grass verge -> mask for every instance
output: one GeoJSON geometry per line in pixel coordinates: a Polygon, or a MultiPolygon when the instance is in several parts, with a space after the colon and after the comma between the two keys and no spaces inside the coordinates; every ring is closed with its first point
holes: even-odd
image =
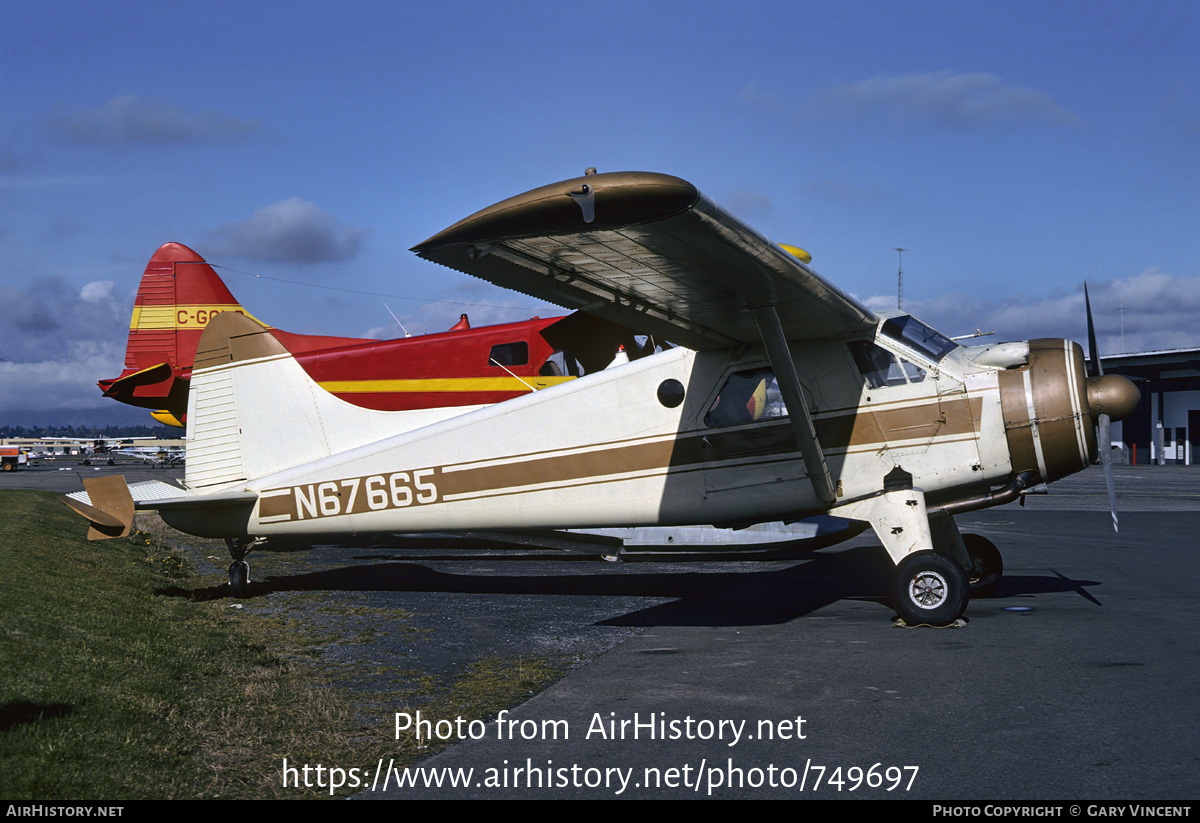
{"type": "Polygon", "coordinates": [[[377,709],[419,705],[428,716],[481,718],[526,699],[562,674],[565,665],[550,659],[481,660],[450,684],[407,672],[408,692],[348,693],[315,661],[314,639],[301,620],[256,620],[222,599],[203,602],[163,594],[199,585],[187,548],[174,546],[162,535],[139,532],[130,538],[88,543],[82,522],[50,493],[4,490],[0,495],[1,614],[0,661],[0,798],[51,800],[127,800],[143,798],[254,798],[328,796],[328,792],[281,787],[282,761],[360,766],[385,756],[400,766],[433,750],[417,750],[412,741],[395,741],[377,709]]]}

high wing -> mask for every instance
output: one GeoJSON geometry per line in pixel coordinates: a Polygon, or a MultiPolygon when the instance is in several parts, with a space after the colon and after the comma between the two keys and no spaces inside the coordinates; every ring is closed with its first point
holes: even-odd
{"type": "Polygon", "coordinates": [[[810,267],[715,205],[687,181],[668,175],[638,171],[588,175],[538,188],[481,210],[413,248],[420,257],[568,308],[581,309],[699,351],[762,341],[752,310],[773,306],[788,340],[816,339],[867,331],[878,322],[873,312],[816,274],[810,267]]]}

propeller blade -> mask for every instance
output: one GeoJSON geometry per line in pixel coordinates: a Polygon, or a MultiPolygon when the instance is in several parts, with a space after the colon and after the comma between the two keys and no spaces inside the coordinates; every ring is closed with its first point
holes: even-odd
{"type": "Polygon", "coordinates": [[[1100,414],[1097,423],[1097,448],[1104,471],[1114,531],[1119,533],[1114,472],[1112,459],[1111,436],[1111,422],[1109,414],[1100,414]]]}
{"type": "MultiPolygon", "coordinates": [[[[1109,414],[1102,413],[1097,416],[1096,425],[1096,445],[1100,461],[1104,469],[1114,531],[1119,533],[1114,472],[1111,450],[1111,419],[1109,414]]],[[[1087,286],[1085,281],[1085,304],[1087,320],[1089,359],[1088,368],[1089,376],[1096,377],[1104,374],[1097,343],[1087,286]]]]}
{"type": "Polygon", "coordinates": [[[1094,376],[1103,375],[1103,370],[1099,355],[1098,347],[1095,334],[1093,319],[1086,282],[1084,283],[1085,293],[1085,303],[1087,320],[1088,340],[1088,351],[1089,361],[1088,366],[1089,376],[1094,376]]]}

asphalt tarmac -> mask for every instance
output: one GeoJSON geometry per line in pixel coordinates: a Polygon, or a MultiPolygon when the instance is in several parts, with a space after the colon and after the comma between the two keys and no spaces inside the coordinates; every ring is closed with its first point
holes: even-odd
{"type": "MultiPolygon", "coordinates": [[[[1200,468],[1117,467],[1122,532],[1112,532],[1102,475],[1097,468],[1057,483],[1047,496],[959,517],[960,528],[992,538],[1004,554],[1005,576],[992,598],[972,600],[962,628],[895,628],[886,598],[890,564],[871,532],[795,561],[754,562],[606,563],[593,556],[522,550],[472,552],[438,540],[407,548],[333,549],[250,556],[255,595],[244,603],[249,616],[294,592],[321,593],[323,613],[352,608],[377,628],[375,641],[330,648],[331,662],[451,673],[486,655],[560,654],[580,661],[563,679],[506,715],[504,725],[489,717],[463,731],[479,734],[424,761],[420,778],[440,776],[441,788],[395,788],[395,774],[361,798],[917,798],[937,800],[1186,800],[1200,797],[1200,603],[1188,575],[1200,545],[1200,468]],[[450,788],[448,769],[473,770],[465,787],[450,788]]],[[[0,487],[79,488],[78,476],[39,467],[0,477],[0,487]]],[[[123,469],[131,481],[179,474],[146,467],[123,469]]],[[[221,597],[226,559],[213,556],[213,597],[221,597]]],[[[374,777],[377,763],[337,764],[374,777]]],[[[380,718],[381,733],[391,733],[391,715],[380,718]]]]}

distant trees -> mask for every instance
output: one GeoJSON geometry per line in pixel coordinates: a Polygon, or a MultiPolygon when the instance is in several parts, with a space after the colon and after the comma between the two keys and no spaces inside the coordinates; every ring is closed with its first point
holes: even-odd
{"type": "Polygon", "coordinates": [[[0,435],[7,438],[34,438],[49,437],[80,438],[105,437],[109,438],[150,437],[161,439],[180,439],[184,436],[182,430],[172,427],[152,425],[134,425],[98,427],[94,426],[53,425],[49,426],[0,426],[0,435]]]}

